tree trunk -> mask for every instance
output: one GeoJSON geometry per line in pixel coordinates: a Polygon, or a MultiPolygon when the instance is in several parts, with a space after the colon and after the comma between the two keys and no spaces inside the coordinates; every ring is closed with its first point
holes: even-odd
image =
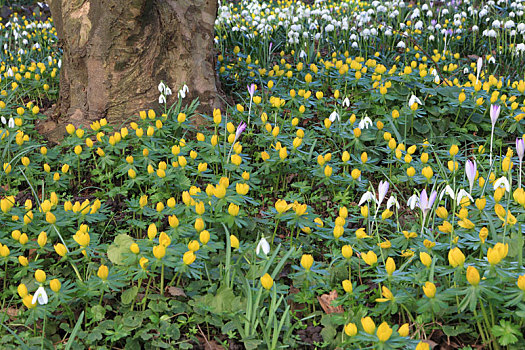
{"type": "Polygon", "coordinates": [[[48,0],[59,39],[59,45],[63,51],[60,78],[60,96],[57,106],[58,117],[57,130],[51,134],[61,133],[67,123],[87,126],[92,122],[104,117],[112,124],[123,123],[140,110],[158,106],[159,93],[157,86],[163,80],[174,92],[168,99],[168,105],[177,98],[177,91],[186,83],[189,88],[189,100],[199,96],[202,106],[201,111],[208,111],[218,103],[214,62],[214,24],[217,8],[217,0],[48,0]]]}

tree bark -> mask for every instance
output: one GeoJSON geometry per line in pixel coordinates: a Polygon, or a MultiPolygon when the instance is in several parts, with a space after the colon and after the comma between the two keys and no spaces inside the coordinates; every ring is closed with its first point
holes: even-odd
{"type": "Polygon", "coordinates": [[[217,8],[217,0],[48,0],[59,39],[59,46],[63,51],[60,78],[60,95],[57,107],[59,129],[63,130],[67,123],[86,126],[94,121],[104,117],[111,123],[118,124],[125,122],[140,110],[158,106],[158,84],[163,80],[174,92],[168,99],[168,104],[173,103],[179,89],[186,83],[190,89],[189,100],[199,96],[202,106],[201,111],[207,112],[219,103],[214,65],[214,24],[217,8]]]}

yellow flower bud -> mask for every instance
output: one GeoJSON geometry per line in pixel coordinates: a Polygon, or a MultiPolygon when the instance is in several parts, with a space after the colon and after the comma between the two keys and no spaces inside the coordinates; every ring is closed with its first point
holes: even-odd
{"type": "Polygon", "coordinates": [[[36,281],[40,283],[44,283],[46,280],[46,273],[42,270],[38,269],[37,271],[36,269],[34,276],[36,281]]]}
{"type": "Polygon", "coordinates": [[[270,290],[272,287],[274,282],[273,281],[272,277],[267,273],[261,277],[261,284],[265,289],[270,290]]]}
{"type": "Polygon", "coordinates": [[[97,273],[97,275],[101,280],[106,281],[108,277],[109,271],[108,267],[105,265],[101,265],[98,270],[97,273]]]}
{"type": "Polygon", "coordinates": [[[471,285],[476,286],[479,284],[480,280],[480,275],[477,269],[473,266],[469,266],[467,267],[466,276],[468,281],[471,285]]]}
{"type": "Polygon", "coordinates": [[[61,287],[61,283],[58,279],[54,279],[50,281],[50,287],[53,292],[58,293],[60,291],[61,287]]]}
{"type": "Polygon", "coordinates": [[[376,328],[375,324],[371,318],[372,317],[367,316],[367,317],[361,319],[361,324],[365,332],[371,335],[374,334],[376,328]]]}
{"type": "Polygon", "coordinates": [[[436,293],[436,288],[434,284],[434,283],[427,281],[423,287],[424,294],[429,298],[434,298],[436,293]]]}
{"type": "Polygon", "coordinates": [[[344,327],[344,331],[347,336],[352,337],[356,335],[357,335],[358,330],[356,325],[353,323],[349,323],[344,327]]]}
{"type": "Polygon", "coordinates": [[[311,268],[313,264],[314,260],[312,255],[308,254],[303,254],[300,262],[301,266],[307,271],[309,271],[311,268]]]}
{"type": "Polygon", "coordinates": [[[377,336],[380,342],[386,342],[391,336],[393,332],[393,331],[386,322],[382,322],[384,323],[381,323],[377,330],[377,336]]]}

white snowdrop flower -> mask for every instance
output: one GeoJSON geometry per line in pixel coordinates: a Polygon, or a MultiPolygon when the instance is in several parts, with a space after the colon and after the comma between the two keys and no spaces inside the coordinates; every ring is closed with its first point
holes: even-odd
{"type": "Polygon", "coordinates": [[[7,121],[3,115],[2,117],[1,115],[0,120],[2,123],[3,124],[5,125],[7,122],[7,121]]]}
{"type": "Polygon", "coordinates": [[[443,9],[441,13],[442,15],[443,16],[448,15],[446,14],[450,14],[449,13],[448,9],[444,8],[446,9],[443,9]]]}
{"type": "Polygon", "coordinates": [[[393,206],[395,205],[395,206],[398,210],[400,206],[398,201],[397,200],[394,196],[391,196],[387,202],[387,209],[389,209],[393,206]]]}
{"type": "Polygon", "coordinates": [[[515,25],[514,21],[510,20],[506,21],[508,22],[505,22],[504,26],[506,29],[510,29],[515,27],[515,25]]]}
{"type": "Polygon", "coordinates": [[[447,185],[441,192],[439,196],[439,200],[441,200],[445,194],[446,195],[448,195],[453,201],[456,197],[455,193],[453,190],[450,186],[451,185],[447,185]]]}
{"type": "Polygon", "coordinates": [[[300,58],[304,58],[308,56],[307,55],[305,51],[303,50],[302,49],[299,55],[300,58]]]}
{"type": "Polygon", "coordinates": [[[415,103],[419,103],[417,104],[422,105],[422,103],[420,99],[414,95],[411,95],[410,99],[409,100],[409,104],[408,102],[409,107],[413,105],[415,103]]]}
{"type": "Polygon", "coordinates": [[[335,27],[333,26],[335,25],[329,24],[325,27],[325,32],[329,33],[330,32],[334,31],[335,27]]]}
{"type": "Polygon", "coordinates": [[[418,196],[415,194],[414,194],[408,199],[407,204],[410,208],[412,210],[414,210],[417,205],[418,207],[419,201],[419,196],[418,196]]]}
{"type": "Polygon", "coordinates": [[[348,97],[347,97],[343,100],[342,104],[343,106],[348,107],[350,106],[350,101],[348,97]]]}
{"type": "Polygon", "coordinates": [[[40,305],[44,305],[48,303],[48,297],[44,287],[40,286],[35,293],[32,300],[32,304],[36,304],[37,300],[40,305]]]}
{"type": "Polygon", "coordinates": [[[488,61],[490,63],[495,64],[496,61],[493,55],[488,61]]]}
{"type": "Polygon", "coordinates": [[[492,27],[495,28],[500,28],[501,24],[502,23],[498,20],[494,20],[492,23],[492,27]]]}
{"type": "Polygon", "coordinates": [[[397,44],[397,48],[402,48],[402,49],[406,48],[406,44],[402,41],[399,41],[397,44]]]}
{"type": "Polygon", "coordinates": [[[164,95],[162,94],[160,94],[158,100],[159,104],[163,104],[166,103],[166,99],[164,95]]]}
{"type": "Polygon", "coordinates": [[[359,125],[358,125],[360,129],[369,129],[367,128],[373,125],[373,123],[372,121],[368,116],[364,118],[359,122],[359,125]]]}
{"type": "Polygon", "coordinates": [[[476,25],[475,24],[472,28],[473,33],[474,32],[478,32],[479,31],[479,27],[476,25]]]}
{"type": "Polygon", "coordinates": [[[359,46],[357,42],[353,42],[352,44],[352,48],[358,48],[359,46]]]}
{"type": "Polygon", "coordinates": [[[338,113],[335,110],[330,114],[329,119],[332,123],[336,120],[340,120],[340,117],[338,113]]]}
{"type": "Polygon", "coordinates": [[[62,64],[61,60],[60,58],[57,64],[58,68],[61,68],[61,62],[62,64]]]}
{"type": "Polygon", "coordinates": [[[166,88],[165,84],[161,81],[158,86],[158,89],[161,94],[164,94],[165,92],[165,88],[166,88]]]}
{"type": "Polygon", "coordinates": [[[13,118],[10,118],[8,122],[8,126],[9,128],[13,128],[15,127],[15,123],[13,118]]]}
{"type": "Polygon", "coordinates": [[[265,238],[266,237],[262,237],[258,244],[256,248],[256,253],[258,256],[261,250],[266,255],[268,255],[270,251],[270,246],[268,242],[265,238]]]}
{"type": "Polygon", "coordinates": [[[510,183],[506,177],[501,177],[495,181],[494,184],[494,190],[495,190],[500,187],[504,187],[506,191],[510,193],[511,189],[510,183]]]}
{"type": "Polygon", "coordinates": [[[474,202],[473,198],[472,197],[466,190],[462,189],[461,189],[458,194],[457,197],[457,205],[459,206],[463,198],[466,197],[472,202],[474,202]]]}
{"type": "Polygon", "coordinates": [[[315,40],[319,40],[321,36],[321,34],[320,33],[316,33],[314,37],[315,37],[315,40]]]}
{"type": "Polygon", "coordinates": [[[358,205],[358,206],[362,206],[365,202],[368,202],[372,200],[374,201],[376,200],[373,194],[369,191],[367,191],[367,192],[363,194],[358,205]]]}

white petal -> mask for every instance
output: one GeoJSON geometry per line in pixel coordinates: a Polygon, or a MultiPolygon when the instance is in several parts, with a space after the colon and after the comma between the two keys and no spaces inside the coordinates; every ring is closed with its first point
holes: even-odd
{"type": "Polygon", "coordinates": [[[0,119],[3,124],[6,124],[7,122],[7,121],[4,116],[0,116],[2,117],[0,119]]]}
{"type": "Polygon", "coordinates": [[[457,199],[457,205],[461,205],[460,204],[462,200],[465,196],[468,197],[471,202],[475,202],[474,201],[471,195],[463,189],[461,189],[458,194],[457,199]]]}
{"type": "Polygon", "coordinates": [[[42,287],[42,286],[38,288],[33,297],[32,302],[34,305],[38,300],[38,302],[40,305],[44,305],[48,303],[48,297],[44,287],[42,287]]]}
{"type": "Polygon", "coordinates": [[[263,237],[259,242],[256,249],[256,254],[260,254],[259,253],[262,248],[263,253],[266,255],[268,255],[270,251],[270,246],[266,239],[263,237]]]}
{"type": "Polygon", "coordinates": [[[415,194],[408,199],[407,204],[411,209],[412,211],[419,203],[419,197],[415,194]]]}
{"type": "Polygon", "coordinates": [[[374,196],[370,191],[366,191],[368,192],[364,193],[358,205],[360,206],[366,202],[367,202],[374,199],[375,200],[374,196]]]}
{"type": "Polygon", "coordinates": [[[506,191],[510,193],[511,187],[507,178],[505,177],[501,177],[495,181],[494,184],[494,190],[495,190],[503,185],[505,187],[506,191]]]}

